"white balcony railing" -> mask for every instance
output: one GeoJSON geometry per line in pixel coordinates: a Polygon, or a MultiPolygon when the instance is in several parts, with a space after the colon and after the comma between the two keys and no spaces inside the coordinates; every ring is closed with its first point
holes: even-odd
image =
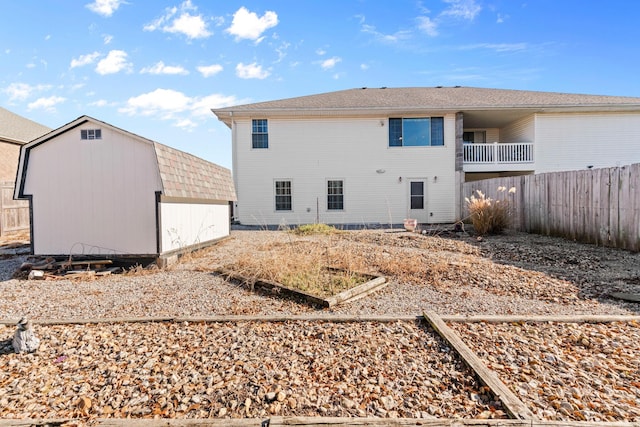
{"type": "Polygon", "coordinates": [[[533,143],[495,143],[464,144],[463,149],[463,160],[465,164],[495,164],[534,163],[533,152],[533,143]]]}

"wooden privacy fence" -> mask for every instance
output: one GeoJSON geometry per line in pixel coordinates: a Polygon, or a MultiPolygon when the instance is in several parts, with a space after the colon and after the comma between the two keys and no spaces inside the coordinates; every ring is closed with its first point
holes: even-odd
{"type": "Polygon", "coordinates": [[[494,199],[508,198],[513,204],[512,227],[521,231],[562,237],[592,244],[615,247],[640,252],[640,163],[627,166],[601,169],[561,172],[492,179],[463,183],[461,211],[464,217],[469,216],[464,198],[470,196],[477,190],[494,199]],[[508,189],[516,187],[515,195],[497,191],[502,185],[508,189]]]}
{"type": "Polygon", "coordinates": [[[13,200],[14,183],[10,181],[2,181],[0,184],[0,236],[4,235],[9,232],[24,230],[29,230],[29,206],[27,201],[19,200],[13,200]]]}

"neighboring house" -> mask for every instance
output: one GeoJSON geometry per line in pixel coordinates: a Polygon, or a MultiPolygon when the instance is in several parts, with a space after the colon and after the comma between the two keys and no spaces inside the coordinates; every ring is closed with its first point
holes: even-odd
{"type": "Polygon", "coordinates": [[[22,147],[14,198],[29,200],[32,218],[31,231],[32,252],[37,255],[77,255],[126,256],[167,259],[183,251],[203,246],[230,235],[230,202],[236,199],[230,170],[191,155],[147,139],[87,116],[83,116],[27,144],[22,147]]]}
{"type": "Polygon", "coordinates": [[[242,224],[263,225],[294,224],[319,222],[351,225],[396,224],[409,217],[424,223],[443,223],[459,220],[460,182],[498,176],[612,166],[640,161],[640,98],[584,95],[459,87],[364,88],[216,109],[212,112],[232,130],[233,169],[238,199],[234,217],[242,224]]]}
{"type": "Polygon", "coordinates": [[[27,206],[24,202],[12,200],[20,149],[22,145],[52,130],[47,127],[20,116],[0,107],[0,236],[10,231],[29,229],[29,218],[27,206]]]}

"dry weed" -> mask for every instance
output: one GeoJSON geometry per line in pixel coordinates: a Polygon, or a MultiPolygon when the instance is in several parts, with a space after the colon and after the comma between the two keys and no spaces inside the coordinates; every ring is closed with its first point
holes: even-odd
{"type": "Polygon", "coordinates": [[[516,192],[515,187],[511,188],[505,196],[506,187],[500,186],[497,191],[503,196],[499,199],[493,199],[487,196],[479,190],[476,190],[477,197],[474,195],[465,199],[470,213],[470,218],[476,232],[481,235],[490,234],[498,234],[508,227],[511,213],[511,203],[508,196],[516,192]]]}

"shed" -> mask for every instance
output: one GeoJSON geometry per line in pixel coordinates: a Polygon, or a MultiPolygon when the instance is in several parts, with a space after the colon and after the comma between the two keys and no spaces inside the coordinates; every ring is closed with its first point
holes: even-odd
{"type": "Polygon", "coordinates": [[[230,202],[237,200],[230,170],[87,116],[81,117],[21,147],[14,198],[29,200],[31,223],[31,250],[34,255],[47,255],[156,258],[164,262],[176,258],[180,253],[208,245],[230,235],[230,202]]]}

